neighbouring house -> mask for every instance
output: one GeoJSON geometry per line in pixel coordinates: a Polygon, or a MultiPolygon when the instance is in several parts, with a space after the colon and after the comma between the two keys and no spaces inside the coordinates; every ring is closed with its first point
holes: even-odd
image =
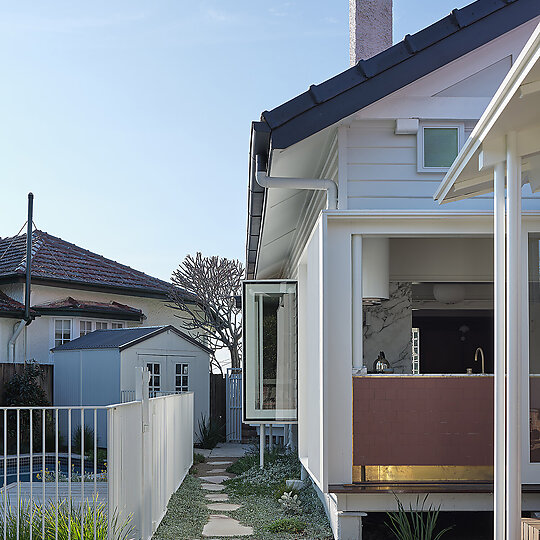
{"type": "MultiPolygon", "coordinates": [[[[247,278],[244,288],[244,422],[261,424],[291,423],[297,430],[298,453],[306,475],[312,479],[326,507],[336,539],[360,539],[362,515],[395,509],[394,491],[407,507],[425,494],[443,511],[489,511],[493,510],[494,431],[494,352],[494,244],[492,178],[487,171],[480,183],[473,174],[458,180],[461,190],[450,205],[439,206],[432,197],[489,104],[540,21],[540,3],[536,0],[478,0],[385,50],[381,44],[391,42],[391,0],[367,2],[351,1],[352,52],[368,50],[361,42],[366,35],[385,36],[369,58],[353,58],[352,67],[261,116],[261,120],[252,124],[247,235],[247,278]],[[366,8],[379,10],[378,16],[361,11],[366,8]]],[[[528,428],[528,413],[520,417],[522,454],[522,510],[540,511],[539,466],[537,460],[539,413],[536,399],[528,405],[529,381],[524,374],[519,393],[527,411],[531,408],[532,432],[528,428]]],[[[529,255],[537,280],[540,198],[526,182],[520,195],[528,233],[533,235],[529,255]]],[[[525,96],[515,122],[534,123],[540,108],[526,108],[525,96]]],[[[529,374],[528,348],[522,346],[523,373],[529,374]]],[[[513,332],[519,318],[528,319],[526,312],[514,312],[513,332]]],[[[478,171],[479,161],[472,158],[467,171],[478,171]]],[[[522,343],[528,343],[528,332],[521,328],[522,343]]],[[[483,155],[489,161],[496,146],[483,155]]],[[[526,282],[519,291],[527,296],[526,282]]],[[[532,159],[526,167],[536,170],[532,159]]]]}
{"type": "MultiPolygon", "coordinates": [[[[88,406],[107,405],[131,401],[136,398],[136,368],[147,368],[150,374],[149,389],[151,398],[173,393],[194,392],[194,430],[198,433],[198,420],[209,417],[210,397],[210,350],[183,332],[172,326],[160,326],[97,330],[53,348],[55,406],[88,406]]],[[[102,417],[98,423],[98,442],[106,440],[106,418],[102,417]]]]}
{"type": "Polygon", "coordinates": [[[34,359],[40,363],[47,363],[51,361],[50,349],[96,330],[163,325],[182,326],[177,311],[169,307],[168,294],[171,284],[89,251],[42,231],[34,230],[32,235],[31,296],[31,323],[27,325],[15,343],[15,347],[8,351],[8,344],[23,314],[24,308],[26,260],[26,235],[0,239],[0,361],[11,361],[20,362],[26,359],[34,359]]]}

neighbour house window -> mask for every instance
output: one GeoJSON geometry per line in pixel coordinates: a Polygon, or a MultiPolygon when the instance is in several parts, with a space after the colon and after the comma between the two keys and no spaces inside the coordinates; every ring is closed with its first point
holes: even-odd
{"type": "Polygon", "coordinates": [[[124,328],[124,324],[123,323],[113,322],[111,324],[111,328],[113,329],[117,329],[124,328]]]}
{"type": "Polygon", "coordinates": [[[63,320],[59,319],[55,321],[55,328],[54,341],[55,347],[71,341],[71,320],[63,320]]]}
{"type": "Polygon", "coordinates": [[[88,334],[92,332],[92,321],[83,321],[81,320],[79,324],[80,330],[80,336],[83,336],[88,334]]]}
{"type": "Polygon", "coordinates": [[[462,125],[422,125],[418,131],[418,172],[446,172],[456,157],[464,141],[464,126],[462,125]]]}
{"type": "Polygon", "coordinates": [[[175,392],[187,392],[189,389],[189,365],[186,363],[177,363],[175,371],[175,392]]]}
{"type": "Polygon", "coordinates": [[[103,330],[108,328],[108,323],[106,322],[99,322],[99,321],[95,323],[95,329],[98,330],[103,330]]]}
{"type": "Polygon", "coordinates": [[[149,389],[151,397],[154,397],[156,392],[159,392],[161,389],[161,382],[160,363],[147,363],[147,368],[150,374],[149,389]]]}

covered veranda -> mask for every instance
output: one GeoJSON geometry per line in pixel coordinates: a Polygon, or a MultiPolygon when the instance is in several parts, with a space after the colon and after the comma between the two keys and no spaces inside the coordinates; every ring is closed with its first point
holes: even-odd
{"type": "Polygon", "coordinates": [[[516,61],[439,187],[435,197],[441,204],[494,192],[494,312],[495,335],[494,390],[495,395],[494,434],[494,535],[495,540],[516,540],[521,537],[520,528],[522,496],[522,484],[538,484],[540,480],[540,458],[536,447],[539,442],[540,388],[538,384],[540,373],[540,310],[540,265],[538,251],[540,240],[540,199],[529,198],[526,207],[522,202],[522,194],[540,192],[540,25],[516,61]]]}

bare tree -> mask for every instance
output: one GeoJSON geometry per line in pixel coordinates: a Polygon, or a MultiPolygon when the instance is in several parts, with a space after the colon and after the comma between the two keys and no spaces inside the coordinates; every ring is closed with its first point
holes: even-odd
{"type": "MultiPolygon", "coordinates": [[[[188,254],[171,277],[173,285],[169,296],[174,303],[171,307],[179,310],[182,314],[176,315],[183,320],[183,326],[191,335],[207,344],[214,352],[225,348],[229,351],[233,368],[239,368],[241,361],[241,310],[236,301],[241,294],[242,280],[244,276],[244,267],[240,261],[215,256],[205,257],[199,252],[194,256],[188,254]]],[[[218,366],[221,372],[221,367],[214,357],[213,364],[218,366]]]]}

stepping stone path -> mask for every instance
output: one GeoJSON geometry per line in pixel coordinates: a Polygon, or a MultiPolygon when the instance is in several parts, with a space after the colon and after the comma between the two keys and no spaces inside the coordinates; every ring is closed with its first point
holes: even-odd
{"type": "Polygon", "coordinates": [[[225,476],[227,466],[231,465],[234,461],[210,461],[205,464],[212,467],[204,472],[201,476],[196,475],[204,482],[201,486],[203,490],[210,492],[204,496],[208,501],[207,507],[210,511],[215,512],[210,515],[208,523],[203,527],[202,536],[205,538],[220,537],[230,537],[236,539],[243,537],[254,535],[253,527],[242,525],[238,520],[220,512],[229,512],[237,510],[242,506],[239,504],[233,504],[228,502],[229,499],[227,493],[220,493],[224,488],[223,482],[233,476],[225,476]]]}

